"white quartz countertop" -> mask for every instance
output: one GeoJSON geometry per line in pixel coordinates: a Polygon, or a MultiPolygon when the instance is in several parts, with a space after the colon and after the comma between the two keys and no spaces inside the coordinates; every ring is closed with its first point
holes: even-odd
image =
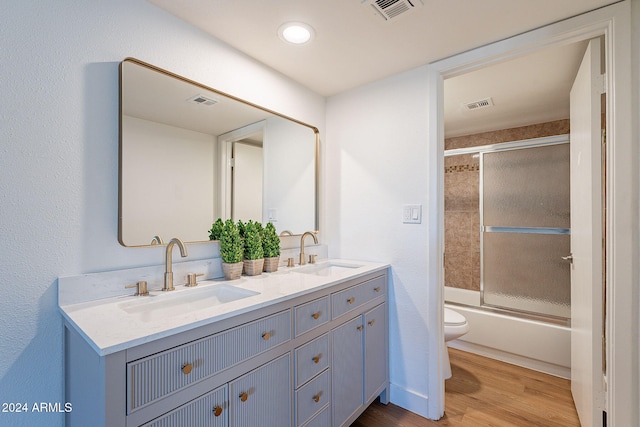
{"type": "Polygon", "coordinates": [[[195,287],[176,286],[174,292],[151,291],[151,296],[118,296],[77,303],[60,304],[60,309],[65,319],[85,338],[98,354],[103,356],[161,338],[192,329],[313,292],[347,279],[355,278],[387,268],[387,264],[360,261],[331,259],[292,268],[282,267],[275,273],[263,273],[257,276],[243,276],[239,279],[230,281],[221,279],[202,281],[195,287]],[[242,294],[243,298],[228,302],[208,305],[206,297],[212,295],[215,286],[226,288],[233,294],[242,294]],[[316,274],[309,274],[302,271],[316,268],[316,274]]]}

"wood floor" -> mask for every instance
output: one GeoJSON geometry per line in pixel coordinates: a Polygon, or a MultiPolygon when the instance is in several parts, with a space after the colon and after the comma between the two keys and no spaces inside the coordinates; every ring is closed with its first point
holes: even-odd
{"type": "Polygon", "coordinates": [[[571,427],[580,425],[570,391],[570,381],[454,349],[449,349],[453,376],[445,382],[445,416],[437,421],[431,421],[392,404],[383,405],[376,401],[353,423],[351,427],[427,427],[450,426],[480,427],[484,426],[501,427],[571,427]]]}

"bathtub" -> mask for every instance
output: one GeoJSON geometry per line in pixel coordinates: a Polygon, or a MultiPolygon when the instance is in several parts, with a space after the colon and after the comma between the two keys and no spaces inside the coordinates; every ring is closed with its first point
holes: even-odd
{"type": "Polygon", "coordinates": [[[448,342],[450,347],[466,351],[527,368],[564,378],[570,378],[571,342],[571,328],[567,326],[552,324],[536,320],[524,319],[486,310],[479,307],[479,292],[445,287],[445,307],[451,308],[465,316],[470,326],[469,332],[461,338],[448,342]]]}

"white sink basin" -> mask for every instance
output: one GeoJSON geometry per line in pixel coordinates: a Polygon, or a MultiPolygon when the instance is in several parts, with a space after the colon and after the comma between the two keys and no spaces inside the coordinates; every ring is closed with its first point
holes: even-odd
{"type": "Polygon", "coordinates": [[[147,322],[200,310],[227,303],[259,294],[259,292],[244,289],[225,284],[218,284],[199,288],[168,292],[153,296],[137,297],[133,300],[129,300],[118,304],[119,308],[129,314],[137,316],[141,320],[147,322]]]}
{"type": "Polygon", "coordinates": [[[322,276],[330,276],[343,273],[346,271],[349,271],[356,268],[362,267],[362,265],[345,263],[329,262],[324,263],[311,265],[297,269],[296,272],[306,274],[310,274],[322,276]]]}

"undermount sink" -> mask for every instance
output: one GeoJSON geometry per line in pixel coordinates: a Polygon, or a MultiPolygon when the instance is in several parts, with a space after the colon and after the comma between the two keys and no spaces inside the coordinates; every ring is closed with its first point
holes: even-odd
{"type": "Polygon", "coordinates": [[[325,262],[327,263],[314,264],[304,267],[294,271],[305,274],[309,274],[323,276],[330,276],[361,267],[363,265],[343,263],[329,262],[325,262]]]}
{"type": "Polygon", "coordinates": [[[149,297],[137,297],[133,300],[119,303],[118,307],[127,313],[138,317],[145,322],[200,310],[227,303],[259,294],[260,293],[226,284],[217,284],[200,288],[180,290],[176,293],[169,292],[149,297]]]}

